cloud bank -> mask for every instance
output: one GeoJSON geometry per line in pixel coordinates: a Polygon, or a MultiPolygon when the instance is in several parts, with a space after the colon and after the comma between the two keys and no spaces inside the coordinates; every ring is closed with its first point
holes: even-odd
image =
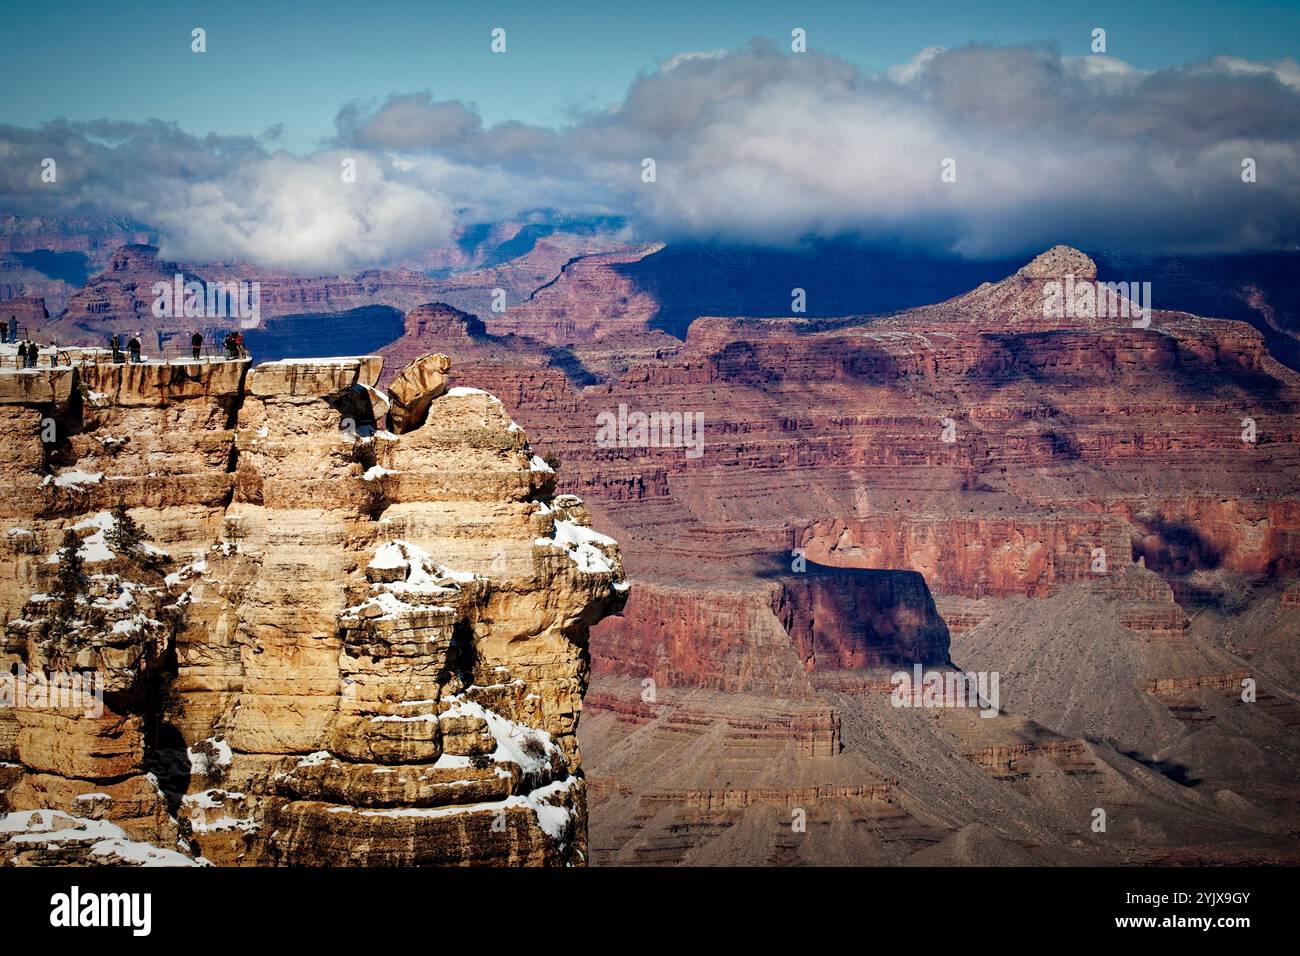
{"type": "Polygon", "coordinates": [[[736,50],[681,54],[636,77],[621,102],[577,115],[558,129],[513,122],[485,126],[473,105],[424,92],[393,94],[381,102],[343,104],[330,145],[308,157],[270,148],[274,137],[194,137],[172,123],[53,122],[34,130],[0,125],[0,207],[19,214],[126,216],[162,231],[169,255],[191,260],[244,259],[273,268],[325,273],[392,261],[450,241],[459,227],[539,209],[626,215],[644,237],[790,245],[816,238],[846,237],[915,244],[972,256],[1014,254],[1065,241],[1090,247],[1150,251],[1237,251],[1300,246],[1300,70],[1295,60],[1261,63],[1227,57],[1151,72],[1105,56],[1064,58],[1051,46],[928,48],[906,63],[876,74],[830,55],[786,53],[765,41],[736,50]],[[58,182],[42,183],[39,163],[47,156],[58,162],[58,182]],[[641,179],[645,158],[655,159],[655,182],[641,179]],[[1256,182],[1242,182],[1242,162],[1255,163],[1256,182]],[[941,179],[944,161],[951,159],[956,181],[941,179]],[[357,173],[351,183],[340,172],[349,160],[357,173]]]}

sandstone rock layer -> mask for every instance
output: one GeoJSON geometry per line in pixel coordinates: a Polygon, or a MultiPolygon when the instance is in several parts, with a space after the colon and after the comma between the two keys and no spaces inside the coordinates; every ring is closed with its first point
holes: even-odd
{"type": "Polygon", "coordinates": [[[242,362],[85,366],[49,371],[41,387],[7,391],[3,411],[10,428],[31,436],[11,446],[4,464],[3,659],[8,667],[107,674],[102,712],[92,714],[31,699],[0,712],[1,858],[28,863],[205,861],[222,865],[583,864],[586,860],[586,799],[576,730],[589,673],[588,629],[627,598],[618,545],[594,530],[579,499],[555,495],[554,473],[537,465],[524,433],[492,394],[471,389],[445,390],[446,357],[433,356],[401,380],[400,410],[424,409],[399,435],[384,429],[388,398],[373,388],[382,367],[378,357],[268,363],[249,373],[242,362]],[[60,542],[68,529],[77,536],[88,577],[71,610],[53,611],[60,542]],[[153,541],[114,551],[115,509],[125,509],[153,541]]]}

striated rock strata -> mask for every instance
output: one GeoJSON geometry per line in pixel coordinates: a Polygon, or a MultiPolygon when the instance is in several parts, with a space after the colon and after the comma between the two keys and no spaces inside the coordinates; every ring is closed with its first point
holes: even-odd
{"type": "Polygon", "coordinates": [[[269,363],[249,372],[245,362],[81,366],[1,376],[0,412],[15,435],[0,463],[4,505],[0,520],[0,659],[8,670],[92,673],[104,679],[101,711],[79,698],[60,708],[30,696],[0,711],[0,860],[19,863],[211,863],[226,865],[582,864],[586,862],[586,795],[576,730],[589,673],[588,628],[623,605],[627,592],[616,542],[593,530],[581,500],[555,493],[555,474],[538,460],[499,399],[477,389],[445,389],[446,356],[434,355],[404,377],[400,401],[374,389],[383,365],[378,357],[269,363]],[[60,583],[68,558],[57,550],[71,532],[85,568],[75,594],[60,583]],[[398,410],[423,409],[399,434],[388,430],[390,402],[398,410]],[[123,509],[146,537],[123,543],[118,522],[123,509]]]}
{"type": "MultiPolygon", "coordinates": [[[[1097,268],[1083,252],[1057,246],[1017,271],[944,302],[889,315],[828,318],[721,316],[695,318],[676,340],[626,264],[586,258],[464,340],[451,381],[500,393],[559,471],[561,489],[582,495],[619,541],[635,587],[623,615],[600,624],[592,638],[595,687],[583,732],[593,791],[593,857],[604,862],[933,862],[969,860],[971,840],[989,859],[1065,861],[1078,837],[1085,857],[1102,861],[1292,859],[1296,847],[1271,835],[1292,825],[1300,662],[1294,647],[1300,548],[1300,377],[1270,354],[1260,333],[1244,323],[1156,309],[1146,318],[1093,307],[1055,315],[1043,307],[1052,282],[1091,283],[1097,268]],[[888,699],[890,669],[910,660],[941,667],[949,655],[958,667],[1002,674],[1001,716],[893,710],[888,699]],[[787,801],[772,792],[832,794],[890,779],[894,809],[828,796],[808,813],[826,839],[790,837],[789,823],[736,796],[699,800],[697,792],[742,790],[763,806],[787,801]],[[637,413],[700,417],[703,445],[628,438],[599,441],[600,418],[637,413]],[[1132,809],[1127,830],[1103,846],[1078,827],[1106,792],[1132,809]],[[829,566],[845,575],[819,594],[815,579],[771,572],[773,559],[829,566]],[[980,754],[1021,754],[1013,775],[988,780],[980,754]],[[953,642],[925,638],[930,600],[953,642]],[[851,587],[851,573],[875,572],[899,588],[851,587]],[[800,720],[821,710],[837,733],[807,732],[800,720]],[[1239,699],[1243,672],[1260,684],[1257,705],[1239,699]],[[1259,813],[1223,812],[1240,801],[1259,813]],[[900,587],[913,574],[927,590],[900,587]]],[[[407,336],[382,351],[405,360],[427,352],[437,337],[408,322],[407,336]]]]}

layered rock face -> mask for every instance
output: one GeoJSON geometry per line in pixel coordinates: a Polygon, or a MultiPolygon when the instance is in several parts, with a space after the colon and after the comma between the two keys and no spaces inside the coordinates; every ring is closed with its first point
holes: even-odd
{"type": "Polygon", "coordinates": [[[691,686],[723,691],[765,693],[792,699],[813,696],[811,673],[847,669],[948,664],[949,635],[922,576],[914,572],[841,569],[804,562],[799,571],[783,570],[776,561],[768,582],[747,588],[738,583],[710,590],[653,583],[638,588],[631,614],[609,621],[602,629],[595,673],[649,678],[666,687],[691,686]],[[656,636],[647,642],[647,631],[656,636]]]}
{"type": "MultiPolygon", "coordinates": [[[[497,276],[456,277],[456,298],[411,309],[383,373],[373,364],[281,363],[234,387],[173,374],[114,369],[88,392],[69,369],[0,385],[26,438],[5,448],[5,467],[34,476],[17,489],[53,525],[13,539],[15,569],[52,554],[62,525],[96,520],[118,500],[112,456],[146,449],[129,502],[171,558],[167,598],[194,590],[178,623],[146,604],[178,654],[156,751],[145,750],[187,850],[221,862],[338,862],[360,838],[373,861],[442,861],[442,826],[477,839],[489,819],[513,836],[505,859],[574,860],[575,839],[553,838],[585,797],[592,824],[586,856],[598,863],[1293,863],[1300,657],[1295,653],[1300,382],[1245,324],[1155,310],[1147,324],[1091,307],[1055,315],[1043,309],[1048,284],[1096,277],[1086,255],[1058,247],[1006,278],[936,305],[878,318],[697,318],[683,341],[649,329],[663,320],[620,256],[574,263],[498,317],[485,306],[497,276]],[[533,633],[494,645],[500,614],[516,622],[557,612],[527,574],[550,554],[605,596],[587,596],[588,620],[622,603],[610,545],[564,491],[584,496],[635,580],[623,613],[594,628],[578,778],[566,684],[571,658],[533,633]],[[218,471],[193,461],[184,445],[114,427],[103,442],[40,442],[43,419],[115,413],[106,396],[211,394],[169,406],[218,471]],[[1001,677],[1000,699],[986,708],[899,709],[891,698],[892,671],[914,665],[951,675],[950,665],[1001,677]],[[520,436],[471,385],[500,396],[560,473],[519,447],[494,460],[533,490],[488,489],[467,448],[520,436]],[[601,426],[636,413],[700,417],[702,443],[601,426]],[[459,643],[468,628],[506,671],[466,675],[459,643]],[[496,717],[551,741],[506,746],[496,717]],[[292,588],[324,566],[331,583],[306,602],[292,588]],[[396,454],[402,446],[443,458],[435,475],[396,454]],[[514,510],[531,502],[543,527],[521,528],[514,510]],[[1108,835],[1087,826],[1098,805],[1112,816],[1108,835]],[[448,419],[457,441],[427,448],[448,419]],[[515,836],[533,813],[543,832],[515,836]],[[87,510],[60,510],[72,494],[87,510]]],[[[29,848],[76,808],[24,800],[29,848]]],[[[50,584],[14,571],[11,608],[33,622],[50,584]]],[[[147,602],[148,567],[125,576],[147,602]]],[[[80,845],[96,839],[95,821],[82,813],[80,845]]],[[[152,668],[131,679],[148,702],[152,668]]],[[[0,774],[31,776],[15,756],[0,774]]],[[[161,848],[172,835],[136,830],[161,848]]],[[[23,654],[47,653],[14,634],[23,654]]]]}
{"type": "MultiPolygon", "coordinates": [[[[1291,575],[1300,548],[1293,469],[1297,457],[1296,376],[1269,357],[1257,332],[1242,324],[1156,311],[1145,329],[1106,314],[1047,315],[1044,290],[1050,282],[1092,281],[1096,267],[1079,252],[1058,247],[1007,279],[941,304],[882,319],[792,320],[700,319],[684,344],[667,346],[654,335],[570,347],[589,383],[580,388],[567,364],[519,361],[506,340],[478,339],[460,374],[506,393],[561,460],[566,487],[589,496],[618,524],[635,572],[673,584],[743,575],[755,552],[800,547],[815,561],[848,567],[916,569],[944,602],[1046,595],[1077,581],[1134,604],[1130,618],[1164,634],[1182,629],[1171,586],[1198,570],[1291,575]],[[700,414],[707,435],[703,460],[691,461],[680,447],[595,444],[596,416],[619,409],[700,414]]],[[[640,598],[634,598],[619,634],[637,618],[640,598]]]]}
{"type": "Polygon", "coordinates": [[[503,315],[493,317],[489,327],[496,334],[521,333],[553,345],[597,339],[622,331],[644,331],[656,313],[657,304],[652,296],[638,289],[632,281],[618,273],[617,266],[638,261],[661,248],[661,243],[629,251],[585,256],[568,261],[553,280],[535,289],[523,303],[511,304],[503,315]]]}
{"type": "MultiPolygon", "coordinates": [[[[500,391],[539,445],[559,458],[561,489],[582,494],[620,541],[635,588],[624,613],[593,634],[594,686],[585,753],[598,785],[596,858],[609,862],[747,860],[732,828],[756,826],[747,812],[704,812],[691,794],[726,781],[736,803],[783,804],[773,780],[797,779],[799,792],[908,777],[889,793],[920,815],[895,821],[910,833],[906,858],[988,819],[992,807],[1016,817],[1020,798],[965,781],[982,800],[961,811],[949,777],[918,773],[916,753],[940,766],[955,749],[980,769],[1005,757],[1021,794],[1062,774],[1109,777],[1158,827],[1132,830],[1122,847],[1088,847],[1090,859],[1149,859],[1174,850],[1202,860],[1231,858],[1213,833],[1256,843],[1240,853],[1269,855],[1268,828],[1285,825],[1281,811],[1239,824],[1194,793],[1169,817],[1130,754],[1177,753],[1197,777],[1260,806],[1279,806],[1284,776],[1300,759],[1287,739],[1300,671],[1284,637],[1294,599],[1279,596],[1296,572],[1300,377],[1273,359],[1249,325],[1157,310],[1143,318],[1131,291],[1055,312],[1046,307],[1053,282],[1089,288],[1097,269],[1082,252],[1057,247],[1008,277],[942,303],[885,317],[696,319],[683,342],[629,323],[604,331],[588,321],[623,309],[616,282],[528,323],[522,311],[487,319],[488,333],[469,340],[452,380],[500,391]],[[887,710],[890,669],[912,661],[942,668],[939,646],[960,666],[1000,671],[1016,707],[1039,724],[945,717],[929,725],[887,710]],[[915,572],[929,591],[827,591],[770,576],[773,555],[851,570],[915,572]],[[702,454],[691,456],[689,443],[628,432],[601,439],[600,423],[635,413],[702,417],[702,454]],[[835,714],[839,768],[806,762],[817,751],[793,715],[821,706],[835,714]],[[1253,709],[1232,703],[1248,653],[1266,675],[1272,703],[1253,709]],[[953,642],[922,639],[930,594],[953,642]],[[874,622],[887,609],[908,627],[847,633],[844,622],[874,622]],[[1268,772],[1241,772],[1241,747],[1268,757],[1268,772]],[[1080,740],[1101,733],[1115,750],[1095,752],[1080,740]],[[866,756],[875,772],[839,763],[852,753],[866,756]],[[1193,744],[1194,719],[1220,728],[1193,744]],[[918,827],[939,808],[940,833],[918,827]],[[902,730],[917,735],[910,754],[902,730]]],[[[866,827],[860,859],[892,859],[893,823],[866,827]]],[[[1068,845],[1075,834],[1066,817],[1044,821],[1037,846],[1068,845]]],[[[856,820],[881,812],[848,796],[824,809],[856,820]]],[[[405,358],[429,347],[415,334],[384,350],[405,358]]],[[[786,845],[770,823],[760,841],[779,863],[786,845]]],[[[533,297],[538,303],[576,286],[567,276],[533,297]]],[[[834,841],[798,859],[835,860],[834,841]]],[[[994,844],[1014,836],[999,824],[994,844]]]]}
{"type": "Polygon", "coordinates": [[[7,215],[0,218],[0,253],[27,253],[41,251],[84,253],[92,266],[102,268],[109,260],[115,250],[126,244],[141,244],[149,242],[153,236],[148,229],[115,220],[102,220],[77,218],[30,217],[7,215]]]}
{"type": "Polygon", "coordinates": [[[615,541],[593,530],[580,500],[555,493],[553,472],[531,453],[524,433],[493,395],[470,389],[445,389],[446,357],[439,354],[405,376],[404,408],[423,403],[425,415],[398,434],[388,429],[390,397],[374,388],[383,364],[379,357],[270,363],[249,372],[243,362],[82,366],[37,373],[52,379],[44,389],[8,390],[1,412],[30,443],[14,443],[4,464],[6,545],[0,591],[5,620],[4,661],[13,666],[106,673],[102,714],[86,715],[32,701],[0,711],[0,810],[7,811],[0,856],[25,862],[210,862],[223,865],[582,864],[586,859],[585,787],[575,731],[588,678],[588,628],[623,604],[627,590],[615,541]],[[63,561],[55,551],[68,528],[78,537],[86,571],[81,593],[57,613],[48,608],[63,561]],[[116,517],[124,507],[154,540],[129,552],[114,549],[116,517]]]}
{"type": "MultiPolygon", "coordinates": [[[[185,282],[247,284],[257,283],[258,320],[273,326],[264,334],[274,340],[278,335],[272,320],[280,317],[358,311],[352,323],[345,314],[332,333],[346,341],[348,327],[376,318],[365,314],[368,308],[385,305],[407,310],[437,295],[443,286],[423,273],[400,269],[372,270],[355,275],[309,278],[283,275],[246,265],[190,264],[163,260],[156,246],[135,243],[116,249],[104,270],[70,295],[67,307],[55,323],[47,323],[41,341],[57,336],[60,342],[75,344],[101,344],[109,333],[143,334],[147,352],[160,343],[188,349],[190,333],[197,327],[213,342],[219,333],[241,326],[241,317],[228,308],[226,315],[154,315],[155,283],[172,285],[179,274],[185,282]]],[[[302,335],[300,329],[287,334],[302,335]]]]}
{"type": "Polygon", "coordinates": [[[65,317],[68,321],[106,335],[115,332],[127,335],[169,327],[173,324],[170,320],[161,323],[153,316],[152,307],[155,297],[151,290],[155,283],[172,283],[176,274],[183,274],[187,281],[199,278],[176,263],[159,260],[157,248],[149,245],[126,245],[115,251],[104,273],[71,296],[65,317]]]}
{"type": "MultiPolygon", "coordinates": [[[[148,230],[117,221],[73,218],[22,217],[10,215],[0,217],[0,310],[11,307],[12,300],[41,299],[53,315],[62,312],[89,272],[105,269],[115,250],[123,245],[156,241],[148,230]]],[[[66,329],[59,329],[60,341],[71,341],[66,329]]],[[[41,316],[33,314],[32,321],[39,321],[41,316]]]]}
{"type": "Polygon", "coordinates": [[[20,328],[33,328],[42,326],[49,318],[49,313],[44,299],[40,297],[6,297],[0,304],[0,319],[6,322],[16,320],[20,328]]]}

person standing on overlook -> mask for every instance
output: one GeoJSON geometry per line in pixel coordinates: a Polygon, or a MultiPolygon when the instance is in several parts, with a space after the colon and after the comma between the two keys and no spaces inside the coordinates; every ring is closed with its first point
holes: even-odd
{"type": "Polygon", "coordinates": [[[130,361],[133,363],[139,363],[141,360],[140,351],[141,353],[141,342],[137,334],[132,336],[127,345],[128,351],[130,355],[130,361]]]}
{"type": "Polygon", "coordinates": [[[191,339],[192,355],[194,360],[199,360],[203,341],[203,337],[200,331],[196,329],[193,333],[191,339]]]}
{"type": "Polygon", "coordinates": [[[20,342],[18,346],[16,361],[16,368],[22,369],[26,367],[27,357],[27,348],[25,342],[20,342]]]}

